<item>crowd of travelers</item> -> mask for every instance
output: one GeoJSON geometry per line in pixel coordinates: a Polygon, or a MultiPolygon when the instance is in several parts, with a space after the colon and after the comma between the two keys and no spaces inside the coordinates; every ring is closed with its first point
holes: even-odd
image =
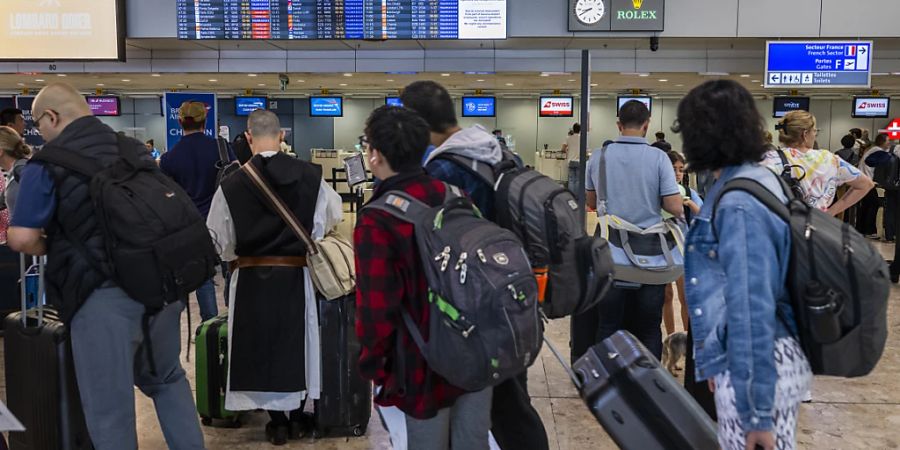
{"type": "MultiPolygon", "coordinates": [[[[662,358],[665,339],[676,331],[675,298],[681,303],[681,328],[690,331],[687,382],[707,384],[706,401],[715,406],[720,447],[727,449],[795,449],[798,407],[809,395],[813,373],[800,345],[788,288],[791,230],[781,217],[748,192],[719,192],[733,179],[753,179],[784,203],[794,193],[812,207],[841,218],[875,240],[877,211],[883,206],[883,241],[899,243],[900,197],[895,189],[880,199],[874,188],[876,169],[898,153],[886,135],[850,130],[837,153],[817,149],[817,118],[805,111],[790,112],[777,124],[777,146],[747,89],[724,79],[698,85],[679,104],[674,132],[681,135],[682,152],[674,151],[662,131],[649,143],[650,110],[638,100],[622,105],[617,120],[619,135],[590,154],[584,185],[588,205],[645,231],[662,223],[685,232],[683,274],[665,282],[616,279],[600,302],[571,318],[571,360],[620,330],[630,331],[656,358],[662,358]]],[[[323,180],[321,168],[282,152],[284,136],[274,112],[253,111],[234,149],[220,140],[203,134],[207,119],[205,104],[187,101],[178,109],[183,135],[178,144],[162,154],[151,141],[132,143],[143,150],[139,157],[181,187],[170,195],[187,195],[207,225],[225,282],[230,352],[224,408],[233,411],[267,410],[270,418],[264,436],[275,445],[305,435],[305,400],[320,398],[323,371],[312,259],[315,249],[291,232],[290,215],[318,242],[344,221],[340,196],[323,180]],[[256,189],[256,172],[291,211],[281,211],[256,189]],[[234,162],[255,168],[221,176],[223,166],[234,162]]],[[[11,109],[0,112],[0,166],[7,180],[0,184],[0,240],[17,252],[48,256],[48,303],[60,309],[71,334],[72,354],[86,423],[96,450],[136,448],[134,386],[152,398],[167,445],[174,449],[203,449],[204,442],[191,389],[181,362],[181,315],[187,303],[187,292],[152,314],[117,282],[129,268],[108,257],[105,226],[92,199],[89,176],[32,155],[24,140],[23,112],[11,109]]],[[[428,270],[419,257],[420,228],[376,208],[361,210],[352,235],[356,292],[355,333],[359,341],[358,374],[374,383],[374,403],[396,449],[549,449],[547,431],[529,396],[527,369],[475,392],[455,385],[434,370],[415,335],[437,333],[429,317],[435,310],[428,270]]],[[[451,94],[437,82],[419,80],[402,90],[402,106],[384,106],[373,111],[364,124],[364,161],[377,183],[369,203],[411,198],[433,209],[458,189],[487,221],[498,222],[503,206],[496,203],[495,186],[444,155],[456,155],[492,167],[507,161],[506,143],[480,126],[461,127],[451,94]]],[[[93,116],[81,93],[65,83],[46,86],[33,101],[33,125],[48,144],[103,167],[114,165],[124,151],[115,131],[93,116]]],[[[219,317],[214,273],[208,273],[194,292],[203,322],[219,317]]],[[[577,125],[566,149],[577,157],[581,127],[577,125]]],[[[895,258],[889,272],[895,283],[900,275],[900,259],[895,258]]],[[[455,267],[465,281],[465,253],[455,267]]]]}

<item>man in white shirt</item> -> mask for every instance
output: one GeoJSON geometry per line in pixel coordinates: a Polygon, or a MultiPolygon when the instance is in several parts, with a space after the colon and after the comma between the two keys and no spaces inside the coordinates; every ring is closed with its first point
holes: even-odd
{"type": "Polygon", "coordinates": [[[581,144],[581,138],[580,134],[581,128],[580,124],[577,123],[573,125],[572,134],[568,136],[562,146],[561,151],[566,152],[566,158],[567,162],[572,161],[578,158],[580,154],[581,144]]]}

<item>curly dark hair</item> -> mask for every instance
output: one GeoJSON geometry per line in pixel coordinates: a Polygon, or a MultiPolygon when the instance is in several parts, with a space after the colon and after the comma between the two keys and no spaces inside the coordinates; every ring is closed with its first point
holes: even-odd
{"type": "Polygon", "coordinates": [[[682,134],[683,142],[682,148],[691,171],[715,170],[728,166],[761,161],[766,151],[764,144],[764,122],[749,91],[736,82],[729,80],[712,80],[697,86],[679,103],[676,122],[672,128],[673,132],[682,134]]]}
{"type": "Polygon", "coordinates": [[[421,169],[421,164],[424,153],[430,142],[429,127],[425,120],[414,111],[408,108],[393,106],[382,106],[371,113],[366,123],[365,134],[372,148],[383,154],[391,168],[396,172],[406,172],[421,169]]]}

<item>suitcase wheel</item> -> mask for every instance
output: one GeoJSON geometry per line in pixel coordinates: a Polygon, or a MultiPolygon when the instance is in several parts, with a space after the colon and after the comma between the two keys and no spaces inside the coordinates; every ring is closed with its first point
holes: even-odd
{"type": "Polygon", "coordinates": [[[361,437],[361,436],[365,435],[366,429],[365,427],[361,425],[356,425],[352,430],[352,434],[357,437],[361,437]]]}
{"type": "Polygon", "coordinates": [[[201,424],[204,426],[211,426],[213,421],[212,422],[212,418],[208,417],[201,417],[201,424]]]}
{"type": "Polygon", "coordinates": [[[226,428],[230,428],[234,429],[241,428],[243,424],[237,416],[235,416],[229,423],[228,427],[226,428]]]}
{"type": "Polygon", "coordinates": [[[324,437],[327,433],[328,432],[317,428],[313,430],[312,435],[313,439],[320,439],[324,437]]]}

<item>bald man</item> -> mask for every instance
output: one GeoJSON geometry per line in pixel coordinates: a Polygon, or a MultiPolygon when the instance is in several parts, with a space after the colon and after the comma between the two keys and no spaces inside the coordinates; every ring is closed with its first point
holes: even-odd
{"type": "MultiPolygon", "coordinates": [[[[48,255],[46,278],[48,301],[59,310],[60,317],[69,327],[74,365],[87,425],[95,449],[136,449],[134,385],[153,399],[168,446],[173,449],[203,449],[204,445],[190,388],[180,363],[180,317],[185,303],[173,302],[151,318],[149,333],[143,334],[141,324],[146,309],[113,283],[108,269],[112,264],[107,255],[103,234],[89,194],[89,178],[49,161],[67,157],[102,167],[110,165],[119,158],[119,143],[116,133],[92,114],[82,95],[68,84],[51,84],[40,92],[33,102],[34,123],[48,144],[22,170],[16,214],[9,232],[8,244],[14,250],[33,255],[48,255]],[[150,339],[156,370],[152,375],[147,358],[138,356],[145,348],[150,339]]],[[[147,153],[142,143],[128,139],[122,145],[133,145],[147,153]]],[[[116,267],[120,272],[130,268],[116,267]]]]}

